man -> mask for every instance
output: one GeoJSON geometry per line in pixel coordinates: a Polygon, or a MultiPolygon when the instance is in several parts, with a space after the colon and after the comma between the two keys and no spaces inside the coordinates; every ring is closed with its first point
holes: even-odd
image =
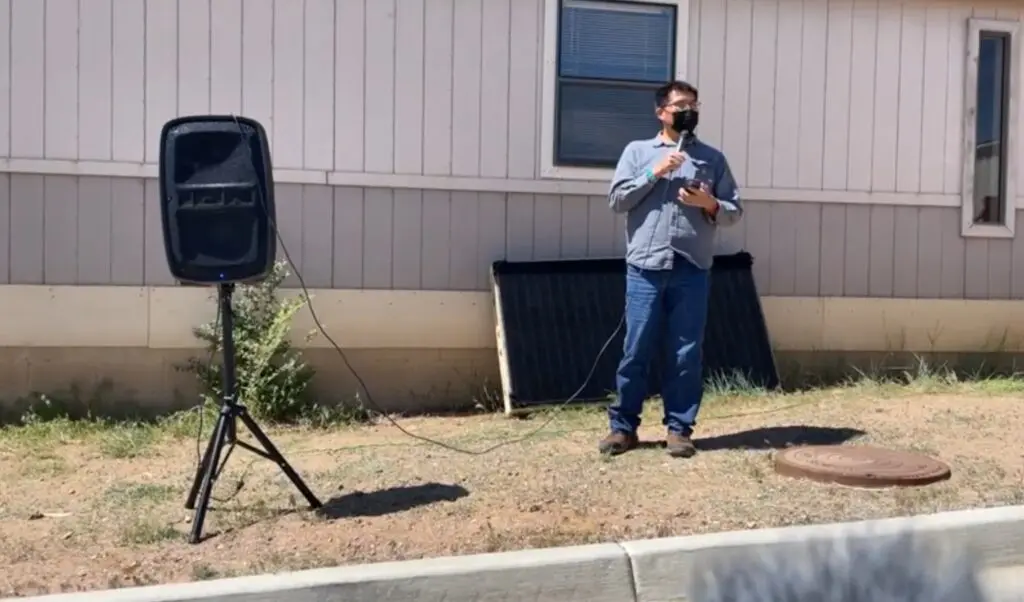
{"type": "Polygon", "coordinates": [[[628,143],[618,163],[609,194],[610,207],[614,212],[627,214],[625,333],[623,356],[617,372],[617,400],[609,408],[610,434],[599,443],[601,453],[615,455],[636,448],[643,403],[648,391],[648,367],[658,345],[662,343],[666,361],[662,392],[667,451],[673,457],[691,457],[696,451],[691,439],[703,392],[701,348],[706,319],[710,272],[716,228],[736,223],[742,214],[737,188],[723,153],[695,138],[699,114],[698,90],[686,82],[672,81],[655,91],[655,113],[663,128],[652,138],[628,143]]]}

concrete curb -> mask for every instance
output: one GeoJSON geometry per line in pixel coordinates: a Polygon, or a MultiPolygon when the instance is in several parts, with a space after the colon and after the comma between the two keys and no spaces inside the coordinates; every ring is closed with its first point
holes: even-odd
{"type": "Polygon", "coordinates": [[[987,568],[981,575],[995,601],[1024,600],[1024,506],[950,512],[906,518],[756,530],[639,541],[361,565],[202,582],[0,600],[2,602],[268,602],[286,599],[290,602],[423,602],[427,601],[470,602],[491,599],[543,602],[667,602],[684,601],[681,590],[687,573],[697,555],[725,555],[750,548],[789,546],[805,541],[843,534],[867,537],[913,531],[936,543],[950,544],[977,552],[987,568]]]}

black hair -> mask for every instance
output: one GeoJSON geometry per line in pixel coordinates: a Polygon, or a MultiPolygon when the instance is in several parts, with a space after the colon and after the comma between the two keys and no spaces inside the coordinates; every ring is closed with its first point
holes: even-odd
{"type": "Polygon", "coordinates": [[[663,107],[672,91],[675,91],[684,94],[691,94],[695,100],[699,99],[699,94],[697,88],[688,82],[680,80],[675,80],[664,84],[655,90],[655,103],[656,107],[663,107]]]}

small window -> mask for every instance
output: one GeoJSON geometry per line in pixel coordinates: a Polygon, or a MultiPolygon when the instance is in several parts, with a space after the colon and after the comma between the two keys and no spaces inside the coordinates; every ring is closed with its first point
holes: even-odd
{"type": "Polygon", "coordinates": [[[554,165],[582,167],[613,167],[626,144],[633,140],[652,136],[659,127],[654,114],[653,93],[656,88],[673,78],[676,70],[677,7],[673,5],[605,0],[562,0],[559,13],[554,154],[554,165]]]}
{"type": "Polygon", "coordinates": [[[1004,225],[1006,216],[1007,186],[1008,115],[1010,82],[1009,78],[1011,35],[1004,32],[981,31],[979,38],[977,93],[977,106],[975,131],[974,184],[974,223],[983,224],[1004,225]]]}
{"type": "Polygon", "coordinates": [[[1016,207],[1017,117],[1016,103],[1018,80],[1017,74],[1019,57],[1018,23],[1014,21],[971,19],[969,23],[966,78],[964,127],[965,151],[962,187],[962,234],[966,236],[1007,238],[1014,236],[1016,207]]]}

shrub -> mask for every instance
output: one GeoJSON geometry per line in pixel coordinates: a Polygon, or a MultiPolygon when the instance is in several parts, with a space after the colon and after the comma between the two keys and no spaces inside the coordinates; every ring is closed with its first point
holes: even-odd
{"type": "MultiPolygon", "coordinates": [[[[286,261],[276,263],[270,275],[263,282],[237,285],[233,298],[234,338],[236,354],[237,391],[239,403],[245,404],[253,416],[272,422],[298,422],[308,414],[321,409],[308,398],[308,388],[315,371],[304,363],[300,352],[293,347],[289,339],[293,318],[309,301],[305,294],[283,299],[278,297],[278,289],[288,274],[286,261]]],[[[219,318],[193,329],[194,335],[205,343],[210,358],[191,358],[183,368],[196,375],[203,388],[207,402],[218,402],[222,395],[221,370],[223,342],[222,322],[219,318]]],[[[315,331],[307,334],[307,342],[315,335],[315,331]]]]}

